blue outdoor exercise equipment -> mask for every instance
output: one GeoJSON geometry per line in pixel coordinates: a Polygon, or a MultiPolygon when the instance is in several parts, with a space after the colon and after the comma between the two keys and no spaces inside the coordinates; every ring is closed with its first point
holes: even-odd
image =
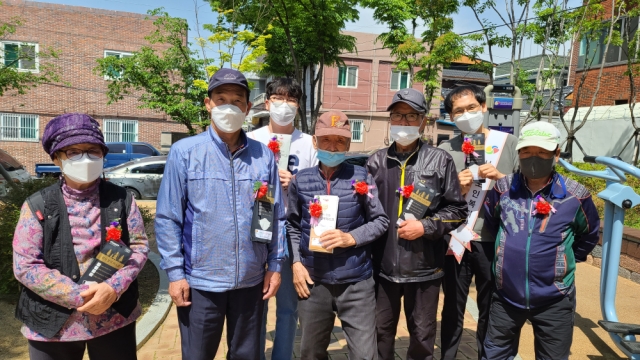
{"type": "Polygon", "coordinates": [[[605,201],[600,289],[600,302],[603,319],[598,322],[601,327],[607,331],[618,348],[633,360],[640,360],[640,342],[636,341],[635,335],[640,335],[640,324],[619,323],[615,307],[615,300],[623,232],[625,211],[640,204],[640,195],[636,194],[630,186],[626,185],[626,173],[640,179],[640,169],[623,162],[619,158],[586,156],[583,162],[601,164],[607,166],[606,170],[598,171],[585,171],[577,168],[561,158],[559,163],[569,171],[582,176],[589,176],[606,180],[606,189],[596,195],[605,201]]]}

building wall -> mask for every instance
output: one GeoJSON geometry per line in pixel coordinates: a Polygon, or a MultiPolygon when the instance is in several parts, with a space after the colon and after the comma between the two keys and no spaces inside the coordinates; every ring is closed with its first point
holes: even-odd
{"type": "Polygon", "coordinates": [[[346,66],[357,66],[356,88],[348,87],[338,87],[338,67],[325,67],[323,91],[323,109],[337,109],[343,111],[366,111],[370,109],[371,105],[370,101],[371,99],[370,94],[372,90],[372,69],[373,61],[365,59],[359,59],[343,58],[344,62],[346,66]]]}
{"type": "MultiPolygon", "coordinates": [[[[109,106],[106,94],[108,82],[103,77],[93,73],[97,59],[104,57],[105,50],[132,52],[150,44],[144,39],[154,28],[151,20],[145,20],[146,15],[53,4],[8,0],[0,8],[0,23],[14,17],[22,18],[23,23],[16,32],[3,40],[38,43],[41,51],[50,47],[60,53],[59,59],[40,59],[41,63],[49,62],[59,67],[62,79],[61,84],[43,84],[23,95],[7,92],[0,100],[0,112],[39,115],[39,139],[48,121],[58,115],[69,112],[80,112],[89,114],[102,124],[104,119],[138,120],[138,140],[148,142],[159,149],[161,131],[186,132],[185,127],[170,120],[165,114],[146,109],[140,109],[136,96],[127,96],[122,100],[109,106]]],[[[14,156],[25,165],[30,172],[34,174],[34,163],[51,161],[37,142],[23,141],[0,141],[0,147],[14,156]]]]}
{"type": "MultiPolygon", "coordinates": [[[[623,75],[627,67],[619,64],[613,65],[605,64],[601,82],[594,106],[608,106],[615,105],[616,100],[628,100],[630,95],[630,84],[628,76],[623,75]]],[[[577,68],[581,39],[576,39],[572,46],[571,59],[571,65],[569,70],[570,76],[568,85],[574,86],[573,99],[572,107],[577,100],[580,107],[590,106],[592,98],[597,86],[597,80],[600,69],[600,65],[594,65],[587,72],[587,76],[581,91],[580,98],[577,99],[578,86],[580,85],[584,72],[577,68]]],[[[612,4],[609,0],[601,3],[604,9],[603,13],[608,14],[606,18],[610,18],[612,4]]],[[[640,79],[636,79],[635,84],[636,88],[640,88],[640,79]]]]}

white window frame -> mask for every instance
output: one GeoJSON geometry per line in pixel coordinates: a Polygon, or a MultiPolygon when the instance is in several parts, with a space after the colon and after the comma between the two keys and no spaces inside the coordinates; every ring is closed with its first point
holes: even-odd
{"type": "Polygon", "coordinates": [[[40,142],[39,125],[39,116],[34,114],[26,114],[4,113],[0,113],[0,140],[5,141],[11,141],[34,142],[40,142]],[[18,124],[18,128],[13,128],[18,131],[18,137],[7,137],[4,135],[6,126],[6,118],[11,117],[17,117],[20,125],[22,122],[22,118],[30,117],[35,123],[35,128],[26,128],[35,132],[36,135],[35,138],[21,138],[21,131],[22,127],[18,124]]]}
{"type": "Polygon", "coordinates": [[[137,120],[115,119],[104,119],[103,122],[102,130],[105,138],[105,142],[138,142],[139,134],[139,124],[137,120]],[[135,128],[135,139],[126,141],[122,139],[124,133],[122,129],[124,123],[134,124],[135,128]],[[109,124],[118,124],[118,132],[107,131],[109,124]],[[111,136],[116,135],[118,139],[114,140],[111,136]]]}
{"type": "Polygon", "coordinates": [[[35,46],[35,69],[23,69],[20,65],[20,60],[16,70],[20,72],[26,72],[39,73],[39,44],[37,43],[22,42],[16,41],[0,41],[0,45],[2,45],[0,48],[0,62],[4,67],[4,44],[12,44],[21,46],[25,45],[26,46],[35,46]]]}
{"type": "Polygon", "coordinates": [[[338,69],[338,76],[337,87],[342,88],[352,88],[354,89],[358,87],[358,70],[359,72],[358,66],[350,65],[346,65],[344,66],[339,66],[338,69]],[[349,69],[352,69],[350,68],[355,68],[355,84],[352,86],[349,85],[349,69]],[[346,69],[345,85],[340,85],[339,80],[340,82],[339,72],[340,74],[340,68],[346,68],[347,70],[346,69]]]}
{"type": "MultiPolygon", "coordinates": [[[[129,57],[133,56],[133,54],[129,52],[118,51],[112,50],[104,50],[104,58],[106,58],[109,56],[118,55],[121,57],[119,58],[125,57],[129,57]]],[[[108,75],[104,75],[104,80],[114,80],[114,78],[113,78],[108,75]]]]}
{"type": "Polygon", "coordinates": [[[409,72],[407,71],[396,70],[392,70],[390,80],[390,90],[393,91],[398,91],[402,89],[400,87],[402,75],[406,73],[407,81],[407,88],[411,87],[409,76],[409,72]],[[399,75],[398,79],[397,88],[394,88],[393,83],[393,77],[394,73],[398,73],[399,75]]]}
{"type": "Polygon", "coordinates": [[[364,140],[364,125],[363,120],[359,119],[350,119],[349,121],[351,126],[351,130],[352,136],[351,141],[357,143],[362,143],[364,140]],[[355,140],[354,135],[354,130],[356,129],[356,125],[357,125],[359,133],[360,133],[360,138],[355,140]]]}

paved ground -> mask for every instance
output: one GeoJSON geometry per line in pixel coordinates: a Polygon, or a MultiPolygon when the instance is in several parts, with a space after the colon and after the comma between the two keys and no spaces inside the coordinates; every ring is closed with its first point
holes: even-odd
{"type": "MultiPolygon", "coordinates": [[[[141,349],[138,353],[138,360],[163,359],[181,359],[180,350],[180,338],[175,308],[174,306],[164,323],[147,343],[141,349]]],[[[477,353],[475,339],[475,322],[471,315],[467,312],[465,319],[465,332],[459,352],[458,359],[477,359],[477,353]]],[[[330,359],[347,359],[348,348],[339,322],[336,318],[335,325],[329,349],[330,359]]],[[[396,340],[396,358],[405,359],[409,338],[403,311],[399,325],[396,340]]],[[[267,353],[270,354],[272,336],[274,335],[275,315],[275,299],[270,303],[267,324],[267,353]]],[[[226,354],[226,340],[223,338],[216,359],[224,359],[226,354]]],[[[295,359],[299,357],[299,345],[300,337],[298,333],[294,350],[295,359]]],[[[440,350],[436,348],[436,358],[440,359],[440,350]]],[[[437,338],[437,346],[440,341],[440,332],[438,329],[437,338]]],[[[441,309],[442,295],[439,304],[441,309]]]]}

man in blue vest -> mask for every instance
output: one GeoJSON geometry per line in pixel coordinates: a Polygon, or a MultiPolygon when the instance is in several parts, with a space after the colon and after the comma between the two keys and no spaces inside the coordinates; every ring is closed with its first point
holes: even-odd
{"type": "Polygon", "coordinates": [[[292,248],[294,285],[300,298],[298,308],[302,335],[300,351],[302,359],[326,359],[336,312],[341,321],[349,349],[349,359],[377,359],[377,348],[375,318],[375,295],[371,256],[371,243],[387,231],[389,221],[378,199],[372,178],[363,167],[344,163],[345,153],[350,148],[351,132],[348,118],[340,111],[330,111],[321,116],[316,125],[314,144],[317,149],[318,166],[301,170],[293,177],[289,187],[288,220],[287,229],[292,248]]]}

